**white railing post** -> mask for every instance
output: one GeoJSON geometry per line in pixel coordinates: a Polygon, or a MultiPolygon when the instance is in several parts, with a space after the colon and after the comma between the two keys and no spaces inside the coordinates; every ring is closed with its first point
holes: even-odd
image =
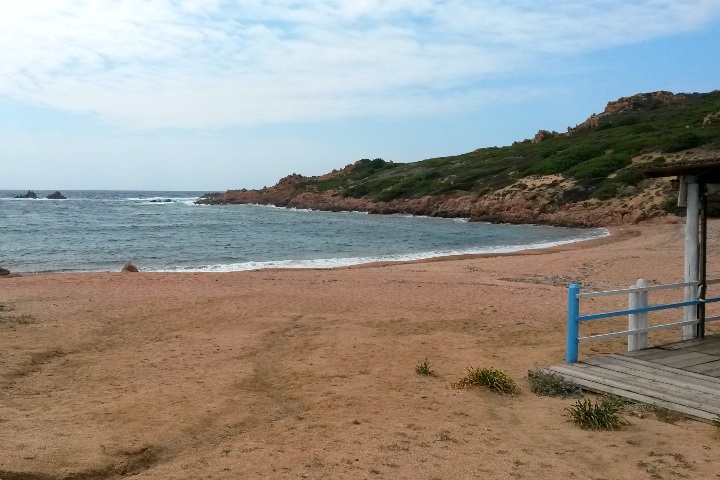
{"type": "MultiPolygon", "coordinates": [[[[629,310],[643,308],[648,306],[648,290],[629,292],[629,310]]],[[[628,330],[634,330],[648,328],[648,312],[634,313],[628,315],[628,330]]],[[[632,351],[647,348],[648,344],[648,332],[628,335],[628,351],[632,351]]],[[[635,285],[631,285],[630,288],[644,288],[648,286],[647,280],[643,279],[638,279],[635,285]]]]}

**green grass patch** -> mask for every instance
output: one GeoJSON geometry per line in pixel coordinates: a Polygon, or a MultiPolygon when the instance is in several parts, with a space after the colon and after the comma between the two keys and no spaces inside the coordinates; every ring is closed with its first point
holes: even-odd
{"type": "Polygon", "coordinates": [[[0,324],[15,325],[25,325],[37,323],[35,317],[29,314],[22,314],[20,315],[0,315],[0,324]]]}
{"type": "Polygon", "coordinates": [[[515,395],[520,393],[520,389],[516,382],[507,374],[494,368],[468,368],[467,374],[463,377],[459,379],[457,383],[452,384],[453,388],[464,389],[481,386],[489,389],[497,393],[505,395],[515,395]]]}
{"type": "Polygon", "coordinates": [[[624,417],[626,410],[626,403],[616,397],[604,396],[594,401],[587,399],[581,399],[577,400],[574,406],[565,408],[572,421],[577,425],[586,430],[618,430],[629,423],[624,417]]]}
{"type": "Polygon", "coordinates": [[[427,376],[436,376],[436,372],[431,368],[427,359],[425,359],[425,360],[416,365],[416,373],[420,375],[427,376]]]}

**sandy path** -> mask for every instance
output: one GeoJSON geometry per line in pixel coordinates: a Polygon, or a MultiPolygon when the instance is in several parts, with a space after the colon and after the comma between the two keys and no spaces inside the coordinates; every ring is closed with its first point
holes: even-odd
{"type": "MultiPolygon", "coordinates": [[[[82,274],[25,276],[0,280],[0,442],[0,479],[111,479],[137,473],[136,478],[178,479],[199,478],[578,478],[608,479],[715,478],[720,471],[720,440],[711,426],[693,421],[666,424],[651,417],[630,418],[632,425],[619,432],[587,432],[568,422],[563,410],[575,401],[538,397],[529,391],[526,375],[534,366],[563,363],[567,283],[578,279],[593,289],[622,288],[641,276],[660,283],[682,280],[682,225],[640,226],[617,231],[613,238],[528,254],[325,270],[271,270],[217,274],[82,274]],[[494,366],[506,371],[520,383],[523,393],[513,399],[482,390],[460,391],[450,387],[471,366],[494,366]],[[438,376],[424,377],[415,374],[415,366],[426,357],[438,376]]],[[[620,342],[582,345],[581,355],[623,349],[620,342]]],[[[717,252],[718,224],[712,223],[713,252],[717,252]]],[[[720,255],[708,270],[720,273],[720,255]]],[[[654,340],[679,338],[678,331],[654,340]]]]}

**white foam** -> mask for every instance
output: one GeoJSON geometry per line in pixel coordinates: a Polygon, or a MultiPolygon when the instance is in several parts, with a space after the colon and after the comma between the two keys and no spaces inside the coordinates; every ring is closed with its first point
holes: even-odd
{"type": "Polygon", "coordinates": [[[511,253],[526,250],[541,249],[609,236],[609,231],[605,229],[597,229],[588,232],[588,234],[570,239],[548,242],[541,242],[519,245],[471,248],[458,250],[449,250],[367,257],[330,258],[320,259],[298,260],[251,261],[238,263],[209,265],[197,267],[181,267],[149,269],[149,271],[162,272],[225,272],[242,271],[277,268],[297,269],[306,268],[335,268],[363,264],[381,262],[402,262],[449,256],[476,254],[492,254],[511,253]]]}

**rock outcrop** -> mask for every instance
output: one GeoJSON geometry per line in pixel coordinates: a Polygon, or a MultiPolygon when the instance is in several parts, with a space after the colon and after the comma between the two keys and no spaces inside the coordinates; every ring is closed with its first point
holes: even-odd
{"type": "Polygon", "coordinates": [[[36,199],[38,198],[36,193],[33,191],[29,190],[26,194],[22,195],[17,195],[13,198],[18,198],[18,199],[22,198],[29,199],[36,199]]]}
{"type": "Polygon", "coordinates": [[[63,200],[67,198],[58,191],[55,191],[55,192],[51,194],[46,197],[48,199],[58,199],[63,200]]]}
{"type": "Polygon", "coordinates": [[[129,272],[134,273],[139,272],[139,270],[135,265],[130,262],[126,262],[121,270],[123,272],[129,272]]]}
{"type": "MultiPolygon", "coordinates": [[[[484,221],[496,223],[539,224],[574,227],[597,227],[633,224],[666,216],[661,204],[671,189],[669,180],[645,180],[637,191],[631,192],[629,196],[604,201],[593,199],[574,202],[568,200],[577,187],[573,181],[558,176],[530,177],[522,179],[510,186],[486,195],[463,193],[455,195],[426,196],[413,199],[398,199],[386,202],[376,202],[363,198],[343,197],[339,191],[319,191],[301,186],[304,177],[292,175],[279,181],[277,185],[259,190],[230,190],[221,196],[201,199],[197,203],[208,204],[255,204],[334,211],[362,211],[379,214],[390,214],[397,213],[451,218],[468,218],[472,221],[484,221]]],[[[668,217],[664,221],[677,221],[676,217],[668,217]]]]}

